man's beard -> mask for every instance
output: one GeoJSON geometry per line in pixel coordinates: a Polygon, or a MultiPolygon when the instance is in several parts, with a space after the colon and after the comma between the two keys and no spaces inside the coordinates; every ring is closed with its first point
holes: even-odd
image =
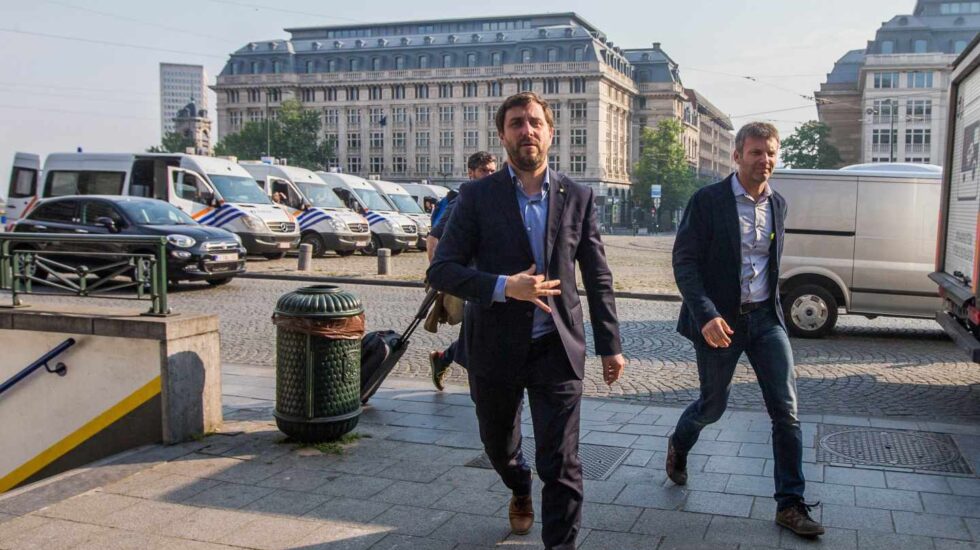
{"type": "Polygon", "coordinates": [[[546,161],[546,150],[542,149],[538,144],[528,141],[518,143],[513,147],[507,146],[508,160],[515,168],[528,172],[536,170],[542,166],[546,161]],[[532,144],[536,146],[537,153],[525,152],[522,146],[526,144],[532,144]]]}

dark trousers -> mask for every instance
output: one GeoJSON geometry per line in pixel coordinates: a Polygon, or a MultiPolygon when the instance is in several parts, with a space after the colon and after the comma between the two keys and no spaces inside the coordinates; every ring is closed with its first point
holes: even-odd
{"type": "Polygon", "coordinates": [[[583,496],[583,477],[578,452],[582,382],[576,378],[557,332],[533,341],[520,376],[514,379],[503,379],[469,374],[471,397],[475,404],[481,439],[488,457],[504,483],[517,496],[531,495],[531,471],[521,451],[521,414],[524,391],[527,390],[534,431],[537,474],[543,483],[541,507],[542,513],[542,539],[547,549],[573,550],[579,529],[583,496]]]}
{"type": "Polygon", "coordinates": [[[459,341],[455,340],[443,351],[443,359],[447,361],[447,363],[452,363],[455,359],[457,349],[459,341]]]}
{"type": "Polygon", "coordinates": [[[679,420],[673,436],[673,442],[678,452],[687,453],[695,444],[702,428],[717,421],[725,411],[732,384],[732,380],[739,357],[745,352],[756,374],[772,424],[772,443],[774,462],[775,494],[778,510],[803,499],[805,483],[802,471],[802,434],[797,414],[797,396],[792,353],[788,337],[770,305],[738,317],[729,348],[712,348],[703,343],[695,344],[700,385],[700,397],[686,409],[679,420]]]}

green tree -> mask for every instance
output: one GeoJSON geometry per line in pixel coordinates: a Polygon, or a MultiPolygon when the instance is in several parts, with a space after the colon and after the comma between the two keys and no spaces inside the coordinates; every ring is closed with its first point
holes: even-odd
{"type": "Polygon", "coordinates": [[[667,118],[660,121],[655,128],[643,128],[641,138],[639,160],[635,169],[636,182],[634,186],[633,195],[641,207],[648,211],[652,205],[650,190],[652,185],[661,185],[661,203],[656,213],[662,229],[672,228],[671,214],[674,210],[684,207],[690,197],[700,184],[687,162],[682,140],[683,127],[677,119],[667,118]]]}
{"type": "Polygon", "coordinates": [[[181,153],[185,152],[187,148],[193,148],[195,144],[194,140],[190,137],[184,136],[176,132],[168,132],[163,136],[161,145],[153,146],[147,149],[147,152],[156,153],[181,153]]]}
{"type": "Polygon", "coordinates": [[[829,143],[830,127],[824,123],[812,120],[796,128],[793,134],[785,138],[781,144],[783,162],[791,168],[808,169],[829,169],[839,167],[842,163],[842,159],[836,147],[829,143]]]}
{"type": "Polygon", "coordinates": [[[297,100],[286,100],[281,106],[276,119],[246,123],[241,131],[227,136],[215,145],[216,155],[229,155],[244,159],[257,159],[265,155],[287,159],[289,164],[313,170],[322,170],[328,168],[327,162],[333,155],[333,144],[320,137],[321,119],[317,111],[305,108],[297,100]]]}

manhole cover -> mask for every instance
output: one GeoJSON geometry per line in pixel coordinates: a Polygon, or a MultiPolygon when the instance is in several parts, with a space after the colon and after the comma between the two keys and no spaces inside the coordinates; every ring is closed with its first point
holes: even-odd
{"type": "MultiPolygon", "coordinates": [[[[579,445],[579,454],[585,479],[602,480],[609,476],[614,468],[624,460],[630,449],[625,448],[583,444],[579,445]]],[[[535,465],[535,444],[533,438],[524,438],[522,442],[522,452],[527,463],[534,469],[535,465]]],[[[483,454],[469,462],[465,466],[488,469],[493,469],[487,454],[483,454]]]]}
{"type": "Polygon", "coordinates": [[[973,474],[972,470],[961,454],[953,438],[947,434],[917,431],[882,429],[820,424],[818,430],[817,461],[848,464],[904,468],[952,473],[973,474]]]}

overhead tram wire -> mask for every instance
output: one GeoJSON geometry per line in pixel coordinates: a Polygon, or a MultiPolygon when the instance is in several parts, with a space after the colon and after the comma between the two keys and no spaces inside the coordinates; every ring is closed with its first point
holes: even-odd
{"type": "Polygon", "coordinates": [[[329,15],[321,13],[314,13],[287,9],[276,7],[229,0],[206,0],[213,3],[229,5],[260,10],[266,10],[271,11],[311,17],[319,17],[327,19],[333,19],[353,22],[354,23],[369,23],[365,21],[352,18],[333,15],[329,15]]]}
{"type": "Polygon", "coordinates": [[[221,59],[227,59],[227,55],[219,56],[190,51],[161,48],[124,43],[107,41],[92,39],[28,31],[6,28],[0,28],[0,32],[48,38],[89,43],[134,49],[172,53],[202,57],[221,59]]]}

